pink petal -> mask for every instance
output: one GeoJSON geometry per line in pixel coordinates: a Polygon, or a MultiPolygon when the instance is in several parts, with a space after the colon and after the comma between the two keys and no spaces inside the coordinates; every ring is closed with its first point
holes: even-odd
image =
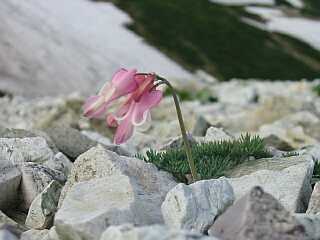
{"type": "Polygon", "coordinates": [[[106,111],[108,104],[108,103],[102,101],[101,100],[101,96],[90,96],[86,101],[83,106],[84,112],[84,116],[91,118],[99,118],[103,116],[106,111]],[[100,101],[102,102],[100,104],[98,101],[100,101]]]}
{"type": "Polygon", "coordinates": [[[87,98],[83,106],[83,110],[86,111],[87,111],[90,106],[95,102],[98,100],[99,96],[91,96],[87,98]]]}
{"type": "Polygon", "coordinates": [[[155,75],[151,74],[147,74],[149,75],[137,75],[135,76],[135,80],[136,80],[139,86],[138,87],[134,93],[132,95],[133,99],[134,98],[137,102],[145,92],[149,92],[152,88],[154,85],[155,75]]]}
{"type": "Polygon", "coordinates": [[[116,131],[114,138],[114,143],[117,144],[121,144],[125,142],[132,136],[134,127],[131,121],[131,114],[129,114],[128,117],[123,120],[119,125],[116,131]]]}
{"type": "Polygon", "coordinates": [[[114,115],[115,114],[108,114],[106,118],[106,122],[109,127],[118,127],[118,123],[114,115]]]}
{"type": "Polygon", "coordinates": [[[133,91],[137,88],[137,84],[135,80],[134,81],[134,77],[137,71],[136,69],[129,70],[123,69],[121,69],[115,73],[112,79],[112,83],[115,88],[117,89],[117,93],[121,96],[133,91]]]}
{"type": "Polygon", "coordinates": [[[141,97],[141,99],[135,105],[132,116],[132,123],[137,126],[141,125],[145,122],[147,118],[147,114],[150,109],[154,107],[161,101],[162,97],[162,91],[158,90],[152,90],[154,91],[144,93],[141,97]]]}

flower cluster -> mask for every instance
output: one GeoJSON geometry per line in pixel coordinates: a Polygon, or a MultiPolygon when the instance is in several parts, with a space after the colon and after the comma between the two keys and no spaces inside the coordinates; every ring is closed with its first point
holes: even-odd
{"type": "Polygon", "coordinates": [[[155,82],[157,78],[155,74],[151,74],[137,73],[136,69],[131,70],[121,69],[115,73],[111,81],[106,83],[101,89],[97,95],[89,97],[86,101],[83,107],[85,116],[91,118],[99,118],[106,117],[106,122],[108,126],[117,128],[114,138],[114,143],[119,144],[123,143],[131,137],[135,126],[139,126],[146,122],[150,113],[150,109],[156,106],[162,100],[162,92],[156,89],[155,82]],[[122,97],[126,97],[126,98],[122,105],[113,113],[108,113],[108,110],[115,101],[122,97]]]}

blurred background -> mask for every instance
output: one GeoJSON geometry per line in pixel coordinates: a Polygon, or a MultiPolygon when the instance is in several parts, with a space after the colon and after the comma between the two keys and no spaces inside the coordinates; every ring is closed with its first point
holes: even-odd
{"type": "MultiPolygon", "coordinates": [[[[82,113],[82,105],[86,97],[95,93],[120,67],[137,69],[142,72],[154,72],[168,79],[177,89],[187,129],[194,136],[208,136],[212,140],[222,135],[218,132],[206,134],[210,126],[221,128],[236,137],[246,132],[259,135],[270,145],[282,150],[295,149],[320,142],[320,0],[120,0],[104,1],[82,0],[0,0],[0,127],[33,130],[46,130],[58,126],[65,139],[69,139],[67,132],[62,126],[66,126],[79,130],[81,134],[104,144],[112,142],[114,130],[107,128],[104,119],[86,119],[82,113]]],[[[165,97],[157,108],[153,108],[151,125],[142,130],[138,129],[125,147],[132,153],[144,151],[150,148],[159,148],[181,134],[173,102],[169,92],[164,90],[165,97]]]]}
{"type": "Polygon", "coordinates": [[[139,70],[156,72],[170,79],[177,85],[189,82],[197,82],[201,79],[208,81],[227,81],[232,79],[285,80],[313,80],[320,77],[320,0],[122,0],[100,1],[76,0],[1,0],[0,7],[0,88],[2,95],[9,93],[28,97],[53,96],[79,92],[85,96],[94,92],[120,67],[135,68],[139,70]]]}

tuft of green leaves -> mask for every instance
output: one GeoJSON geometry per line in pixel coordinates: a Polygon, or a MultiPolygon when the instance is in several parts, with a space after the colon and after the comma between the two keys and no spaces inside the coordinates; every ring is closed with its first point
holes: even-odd
{"type": "MultiPolygon", "coordinates": [[[[245,161],[249,160],[249,157],[259,158],[270,157],[270,153],[267,152],[263,140],[258,136],[251,136],[247,134],[241,136],[239,139],[230,141],[223,140],[223,141],[199,143],[192,146],[192,154],[200,179],[208,179],[217,178],[225,175],[228,170],[245,161]]],[[[146,157],[141,155],[137,156],[144,161],[155,164],[159,169],[167,171],[173,174],[180,182],[187,182],[186,175],[190,174],[190,172],[184,148],[180,148],[176,149],[172,149],[162,152],[158,152],[151,149],[146,152],[146,157]]]]}

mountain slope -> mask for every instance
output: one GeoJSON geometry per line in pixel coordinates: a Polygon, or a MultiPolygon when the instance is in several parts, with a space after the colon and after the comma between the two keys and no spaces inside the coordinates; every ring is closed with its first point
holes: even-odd
{"type": "Polygon", "coordinates": [[[114,4],[128,13],[135,20],[128,27],[145,38],[150,43],[184,66],[191,70],[202,69],[216,76],[222,80],[227,80],[235,77],[242,78],[281,79],[298,80],[302,78],[313,79],[320,76],[320,53],[307,44],[286,35],[262,30],[243,22],[243,17],[257,20],[261,20],[258,16],[246,13],[242,7],[234,7],[218,5],[207,0],[177,0],[173,1],[135,0],[113,0],[114,4]]]}

